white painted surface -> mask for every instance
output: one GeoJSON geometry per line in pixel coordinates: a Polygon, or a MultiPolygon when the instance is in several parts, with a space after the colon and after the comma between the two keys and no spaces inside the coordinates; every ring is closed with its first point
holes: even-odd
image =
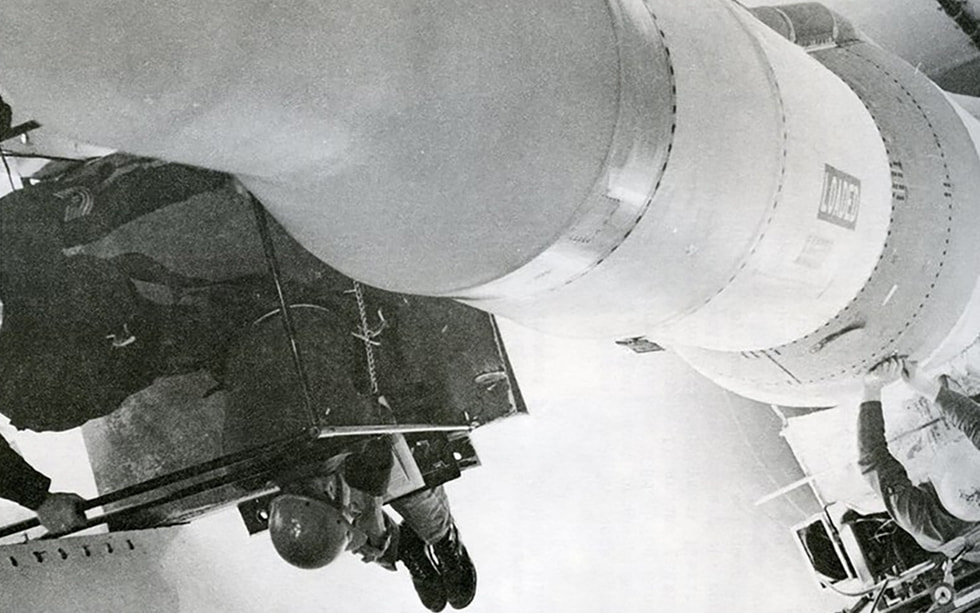
{"type": "Polygon", "coordinates": [[[263,3],[180,3],[176,10],[102,2],[103,11],[60,0],[7,3],[0,60],[11,101],[32,110],[39,120],[74,136],[128,150],[235,172],[304,246],[345,273],[385,289],[465,298],[479,307],[553,333],[610,338],[646,334],[668,343],[737,351],[784,344],[816,329],[846,305],[871,272],[887,219],[888,169],[873,122],[852,92],[816,62],[725,0],[657,1],[619,0],[614,11],[603,1],[435,6],[421,0],[395,8],[383,3],[269,6],[263,3]],[[859,181],[861,208],[856,227],[842,229],[818,218],[827,164],[859,181]]]}

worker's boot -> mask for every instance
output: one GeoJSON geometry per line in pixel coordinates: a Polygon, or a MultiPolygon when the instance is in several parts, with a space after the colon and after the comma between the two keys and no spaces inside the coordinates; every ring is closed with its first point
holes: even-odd
{"type": "Polygon", "coordinates": [[[475,567],[465,547],[461,541],[455,524],[450,527],[449,533],[441,540],[432,546],[437,568],[442,577],[442,581],[445,588],[448,601],[454,609],[461,609],[467,607],[473,600],[475,596],[477,583],[477,575],[475,567]]]}
{"type": "Polygon", "coordinates": [[[426,544],[417,534],[406,525],[401,524],[398,548],[398,557],[406,567],[411,575],[414,587],[423,605],[429,610],[437,613],[445,608],[447,601],[447,594],[441,577],[429,555],[426,544]]]}

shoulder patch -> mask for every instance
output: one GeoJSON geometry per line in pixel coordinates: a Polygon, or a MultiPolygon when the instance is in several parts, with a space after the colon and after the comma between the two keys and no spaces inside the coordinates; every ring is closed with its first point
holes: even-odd
{"type": "Polygon", "coordinates": [[[85,187],[77,186],[73,186],[54,193],[54,197],[67,201],[65,207],[64,222],[68,222],[73,220],[90,214],[94,206],[94,197],[91,191],[85,187]]]}

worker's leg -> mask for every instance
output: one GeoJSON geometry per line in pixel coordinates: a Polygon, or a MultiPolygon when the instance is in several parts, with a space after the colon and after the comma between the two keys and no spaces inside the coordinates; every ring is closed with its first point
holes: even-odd
{"type": "Polygon", "coordinates": [[[441,486],[407,496],[391,504],[405,519],[402,536],[403,558],[412,573],[417,592],[425,605],[434,611],[440,610],[445,598],[457,609],[467,606],[474,599],[476,587],[476,571],[452,518],[446,493],[441,486]]]}
{"type": "Polygon", "coordinates": [[[405,519],[401,527],[398,548],[398,559],[402,561],[411,574],[415,589],[423,605],[431,611],[438,612],[445,608],[447,601],[447,591],[441,574],[429,552],[430,546],[445,539],[452,527],[453,523],[446,495],[441,487],[422,490],[392,502],[392,507],[405,519]]]}
{"type": "MultiPolygon", "coordinates": [[[[477,577],[475,567],[452,519],[447,496],[441,486],[405,497],[392,506],[404,517],[407,526],[418,535],[420,541],[429,545],[429,557],[438,573],[449,604],[458,609],[468,606],[475,596],[477,577]]],[[[418,576],[413,572],[417,590],[425,603],[426,599],[418,576]]],[[[418,557],[406,550],[407,558],[418,557]]]]}
{"type": "Polygon", "coordinates": [[[453,524],[453,520],[450,509],[448,499],[443,488],[440,486],[435,488],[422,490],[401,498],[392,502],[391,506],[403,517],[406,524],[427,544],[433,544],[439,542],[448,534],[453,524]]]}

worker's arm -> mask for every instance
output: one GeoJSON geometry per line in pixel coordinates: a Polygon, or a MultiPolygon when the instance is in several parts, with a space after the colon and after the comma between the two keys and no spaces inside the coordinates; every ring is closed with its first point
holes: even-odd
{"type": "Polygon", "coordinates": [[[352,453],[344,462],[344,473],[347,483],[353,488],[377,498],[383,497],[387,490],[391,472],[394,462],[390,439],[384,436],[369,439],[357,453],[352,453]]]}
{"type": "Polygon", "coordinates": [[[940,411],[949,421],[952,425],[960,430],[970,439],[974,446],[980,449],[980,404],[968,397],[958,393],[944,386],[938,393],[935,399],[935,404],[939,407],[940,411]]]}
{"type": "Polygon", "coordinates": [[[36,511],[44,501],[48,493],[50,485],[50,479],[37,471],[26,462],[17,452],[12,449],[6,441],[0,438],[0,497],[17,503],[29,509],[36,511]]]}
{"type": "Polygon", "coordinates": [[[386,436],[368,440],[361,450],[346,459],[344,467],[345,479],[352,489],[352,501],[358,508],[359,513],[354,526],[364,537],[352,541],[350,549],[366,562],[376,562],[394,571],[394,553],[397,549],[398,527],[392,519],[383,512],[383,497],[386,492],[394,460],[391,449],[391,441],[386,436]]]}
{"type": "Polygon", "coordinates": [[[58,533],[84,525],[85,517],[79,506],[85,501],[75,494],[49,491],[51,480],[34,469],[0,437],[0,497],[17,503],[36,512],[41,523],[48,531],[58,533]]]}
{"type": "Polygon", "coordinates": [[[359,513],[354,523],[354,532],[348,548],[354,553],[360,555],[364,562],[376,562],[394,571],[394,554],[397,550],[397,537],[398,531],[397,524],[382,510],[382,498],[372,496],[352,489],[352,502],[358,507],[359,513]]]}
{"type": "Polygon", "coordinates": [[[865,380],[864,398],[859,410],[858,425],[859,467],[869,483],[882,499],[889,514],[899,526],[909,533],[926,549],[935,550],[940,545],[958,535],[964,527],[964,523],[947,513],[933,492],[916,487],[910,480],[904,467],[888,450],[885,434],[880,393],[882,386],[899,378],[902,367],[901,361],[894,358],[875,367],[865,380]]]}
{"type": "MultiPolygon", "coordinates": [[[[0,266],[0,273],[6,272],[12,279],[4,281],[7,286],[14,279],[62,267],[64,257],[71,249],[100,239],[124,224],[163,207],[185,201],[196,195],[222,188],[231,182],[230,176],[223,173],[123,154],[114,154],[82,164],[54,181],[46,182],[11,193],[0,200],[0,252],[3,256],[0,266]]],[[[30,284],[7,289],[21,294],[30,289],[30,284]]]]}
{"type": "Polygon", "coordinates": [[[980,404],[968,397],[950,389],[944,385],[936,378],[925,375],[915,361],[906,361],[902,375],[910,386],[935,404],[943,415],[958,429],[964,433],[979,450],[980,448],[980,404]]]}
{"type": "Polygon", "coordinates": [[[219,172],[120,153],[91,161],[72,170],[58,179],[56,195],[63,211],[63,227],[65,247],[85,244],[99,239],[126,223],[163,207],[185,201],[196,195],[215,190],[229,184],[230,176],[219,172]]]}

